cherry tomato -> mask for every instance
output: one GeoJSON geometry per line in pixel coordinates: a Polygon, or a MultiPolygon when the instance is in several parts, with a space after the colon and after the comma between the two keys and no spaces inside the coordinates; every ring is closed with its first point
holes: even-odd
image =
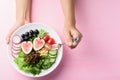
{"type": "Polygon", "coordinates": [[[45,35],[43,38],[45,41],[46,43],[50,38],[50,36],[49,35],[45,35]]]}
{"type": "Polygon", "coordinates": [[[49,44],[54,44],[55,42],[56,41],[52,38],[51,38],[46,42],[49,44]]]}

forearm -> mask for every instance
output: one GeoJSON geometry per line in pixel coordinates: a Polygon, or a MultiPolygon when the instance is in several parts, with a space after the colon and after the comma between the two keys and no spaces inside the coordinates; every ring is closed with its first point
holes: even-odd
{"type": "Polygon", "coordinates": [[[65,23],[69,25],[75,25],[75,13],[74,4],[74,0],[61,0],[61,4],[62,4],[63,11],[65,18],[65,23]]]}
{"type": "Polygon", "coordinates": [[[20,22],[23,21],[30,21],[30,10],[31,4],[31,0],[16,0],[16,21],[20,22]]]}

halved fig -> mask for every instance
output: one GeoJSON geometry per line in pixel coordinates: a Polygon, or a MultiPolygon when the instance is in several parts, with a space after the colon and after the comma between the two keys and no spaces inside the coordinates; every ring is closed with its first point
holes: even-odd
{"type": "Polygon", "coordinates": [[[41,47],[42,49],[45,44],[45,41],[44,40],[39,38],[35,38],[33,42],[33,47],[35,51],[36,49],[36,51],[41,49],[41,47]]]}
{"type": "Polygon", "coordinates": [[[32,50],[32,42],[30,41],[24,41],[23,43],[22,41],[21,47],[22,49],[25,54],[29,54],[32,50]]]}

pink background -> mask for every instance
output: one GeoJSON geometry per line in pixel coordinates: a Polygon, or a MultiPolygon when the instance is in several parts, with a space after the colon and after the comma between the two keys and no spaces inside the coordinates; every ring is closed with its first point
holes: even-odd
{"type": "MultiPolygon", "coordinates": [[[[64,49],[64,53],[63,58],[60,65],[58,66],[56,70],[49,75],[45,77],[39,78],[29,78],[24,76],[20,74],[13,68],[9,62],[7,57],[8,53],[7,45],[5,43],[5,37],[7,33],[14,23],[15,21],[15,0],[0,0],[0,80],[67,80],[116,80],[120,80],[120,1],[118,0],[76,0],[76,16],[77,26],[84,36],[81,42],[77,48],[72,50],[65,46],[64,49]]],[[[64,21],[64,17],[62,11],[60,3],[60,0],[35,0],[33,1],[32,12],[32,21],[34,22],[43,23],[49,25],[55,29],[58,33],[64,42],[64,36],[62,30],[63,25],[64,21]]]]}

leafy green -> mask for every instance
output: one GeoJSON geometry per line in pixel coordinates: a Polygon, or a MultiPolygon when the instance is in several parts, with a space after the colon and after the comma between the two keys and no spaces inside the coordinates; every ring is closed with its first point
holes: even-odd
{"type": "MultiPolygon", "coordinates": [[[[54,58],[49,56],[49,55],[45,57],[42,57],[41,59],[37,64],[31,65],[25,62],[24,58],[26,55],[22,50],[22,48],[18,54],[18,57],[14,59],[14,61],[17,65],[19,69],[27,73],[32,73],[34,75],[41,73],[42,68],[43,69],[45,70],[49,68],[50,68],[55,61],[51,61],[52,59],[56,59],[54,56],[54,58]]],[[[54,54],[54,51],[53,52],[54,54]]]]}
{"type": "MultiPolygon", "coordinates": [[[[56,60],[57,54],[58,53],[57,50],[49,50],[48,55],[46,57],[42,57],[38,63],[30,65],[31,64],[29,64],[24,60],[27,55],[22,51],[22,48],[18,54],[18,57],[14,59],[14,61],[17,65],[19,69],[27,73],[32,73],[34,75],[40,74],[41,72],[41,70],[45,69],[44,70],[48,69],[54,64],[56,60]]],[[[49,33],[45,31],[46,30],[40,29],[39,32],[38,37],[42,38],[47,34],[49,33]]],[[[30,37],[29,41],[33,42],[33,40],[37,37],[35,36],[31,38],[30,37]]]]}
{"type": "Polygon", "coordinates": [[[30,38],[29,37],[29,41],[33,42],[33,40],[37,37],[34,36],[30,38]]]}
{"type": "Polygon", "coordinates": [[[37,35],[41,38],[45,36],[45,35],[49,33],[42,29],[39,30],[39,35],[37,35]]]}
{"type": "Polygon", "coordinates": [[[19,53],[18,57],[14,59],[15,63],[18,65],[19,69],[23,70],[22,69],[22,68],[28,65],[24,60],[25,55],[23,51],[21,50],[19,53]]]}
{"type": "Polygon", "coordinates": [[[21,50],[19,53],[18,57],[14,59],[15,64],[16,63],[20,70],[23,70],[24,72],[31,73],[34,75],[39,74],[41,71],[41,63],[42,65],[41,61],[38,61],[40,62],[35,65],[30,65],[27,63],[26,63],[24,59],[25,55],[23,51],[21,50]]]}

